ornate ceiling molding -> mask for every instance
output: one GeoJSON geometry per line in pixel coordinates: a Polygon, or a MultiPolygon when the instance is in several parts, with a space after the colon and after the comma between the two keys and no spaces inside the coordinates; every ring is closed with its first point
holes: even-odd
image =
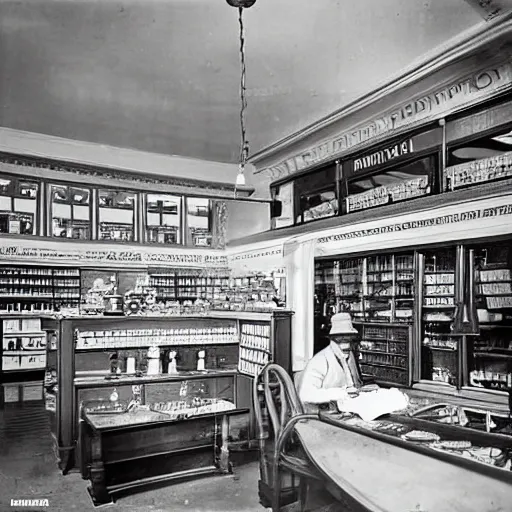
{"type": "MultiPolygon", "coordinates": [[[[288,169],[294,157],[300,157],[310,152],[327,153],[324,157],[311,158],[305,167],[311,166],[325,160],[335,159],[348,151],[340,147],[335,148],[336,136],[319,143],[315,141],[307,145],[308,139],[316,136],[317,140],[322,131],[334,131],[336,125],[349,116],[360,112],[392,94],[402,90],[463,59],[473,55],[483,48],[506,38],[512,31],[512,13],[501,16],[490,22],[481,25],[477,31],[470,34],[466,33],[456,40],[452,40],[443,48],[437,48],[436,53],[429,57],[421,63],[411,68],[395,79],[349,105],[289,136],[260,151],[251,157],[251,161],[257,168],[256,173],[266,172],[272,180],[282,179],[288,173],[293,173],[294,169],[288,169]],[[333,146],[331,152],[328,147],[329,143],[333,146]]],[[[359,128],[358,122],[353,126],[346,122],[346,127],[340,137],[347,135],[359,128]]],[[[383,109],[382,114],[386,114],[387,110],[383,109]]],[[[355,149],[355,144],[350,147],[355,149]]],[[[452,86],[457,84],[448,84],[452,86]]]]}

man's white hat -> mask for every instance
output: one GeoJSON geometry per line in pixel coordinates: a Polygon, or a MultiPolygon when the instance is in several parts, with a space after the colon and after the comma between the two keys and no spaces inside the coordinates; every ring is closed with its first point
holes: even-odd
{"type": "Polygon", "coordinates": [[[331,329],[328,336],[340,335],[345,334],[358,334],[358,332],[353,326],[350,314],[345,312],[335,314],[331,318],[331,329]]]}

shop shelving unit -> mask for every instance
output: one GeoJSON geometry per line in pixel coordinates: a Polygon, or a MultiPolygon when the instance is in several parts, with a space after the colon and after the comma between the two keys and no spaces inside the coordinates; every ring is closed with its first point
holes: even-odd
{"type": "MultiPolygon", "coordinates": [[[[45,398],[54,429],[54,439],[60,458],[60,467],[65,472],[81,461],[76,445],[78,439],[80,410],[84,402],[101,400],[108,403],[115,389],[121,401],[131,401],[136,386],[144,404],[183,399],[183,395],[225,399],[234,402],[237,408],[252,409],[252,390],[253,376],[262,366],[261,359],[252,359],[257,350],[253,345],[259,335],[259,342],[265,339],[265,352],[270,359],[291,372],[291,312],[280,310],[272,313],[232,312],[210,312],[207,317],[199,315],[155,317],[148,316],[116,318],[100,317],[84,317],[58,320],[48,347],[48,359],[45,384],[45,398]],[[155,375],[147,375],[147,352],[152,345],[160,347],[160,372],[155,375]],[[169,374],[169,351],[177,352],[177,374],[169,374]],[[136,374],[128,374],[126,360],[132,356],[137,360],[136,374]],[[198,351],[204,351],[205,371],[197,371],[198,351]],[[114,357],[118,361],[119,373],[111,374],[111,361],[114,357]]],[[[252,414],[240,425],[238,438],[247,442],[252,435],[252,414]]]]}

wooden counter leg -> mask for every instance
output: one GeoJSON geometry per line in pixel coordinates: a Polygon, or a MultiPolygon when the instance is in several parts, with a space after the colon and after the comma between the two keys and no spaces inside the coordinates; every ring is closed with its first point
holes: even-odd
{"type": "Polygon", "coordinates": [[[107,490],[106,483],[105,468],[102,459],[102,452],[101,437],[94,433],[91,442],[91,459],[92,457],[89,473],[91,484],[89,491],[95,504],[101,504],[110,503],[112,500],[107,490]]]}
{"type": "Polygon", "coordinates": [[[232,466],[229,460],[228,435],[229,437],[229,420],[227,415],[222,415],[222,428],[221,432],[222,444],[220,450],[220,456],[218,460],[219,469],[221,473],[227,474],[232,473],[232,466]]]}

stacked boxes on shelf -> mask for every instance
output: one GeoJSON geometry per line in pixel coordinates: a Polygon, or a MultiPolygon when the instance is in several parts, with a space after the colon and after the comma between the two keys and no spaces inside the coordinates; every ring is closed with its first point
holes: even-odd
{"type": "Polygon", "coordinates": [[[239,356],[239,372],[246,375],[254,376],[258,375],[263,367],[269,362],[272,357],[271,350],[271,333],[269,324],[251,323],[241,323],[240,349],[239,356]]]}
{"type": "Polygon", "coordinates": [[[3,318],[2,323],[2,372],[44,370],[46,363],[46,333],[41,329],[41,318],[3,318]]]}
{"type": "Polygon", "coordinates": [[[233,322],[226,326],[205,328],[178,328],[156,329],[137,329],[102,331],[75,331],[76,345],[76,350],[127,348],[140,348],[152,346],[205,345],[221,345],[238,343],[238,334],[236,324],[233,322]]]}
{"type": "Polygon", "coordinates": [[[361,341],[359,350],[361,355],[360,364],[362,373],[389,382],[405,385],[409,384],[409,352],[410,328],[407,326],[378,326],[365,324],[361,326],[361,341]]]}
{"type": "Polygon", "coordinates": [[[422,359],[422,378],[455,385],[457,380],[457,367],[458,339],[451,335],[451,323],[453,319],[455,308],[455,249],[442,249],[425,253],[425,269],[423,285],[423,301],[422,305],[423,311],[422,316],[423,320],[422,359]]]}
{"type": "Polygon", "coordinates": [[[339,310],[348,310],[354,321],[360,321],[376,323],[384,322],[399,323],[411,323],[413,315],[414,289],[414,270],[412,254],[389,255],[343,260],[335,263],[339,282],[336,288],[339,310]]]}

